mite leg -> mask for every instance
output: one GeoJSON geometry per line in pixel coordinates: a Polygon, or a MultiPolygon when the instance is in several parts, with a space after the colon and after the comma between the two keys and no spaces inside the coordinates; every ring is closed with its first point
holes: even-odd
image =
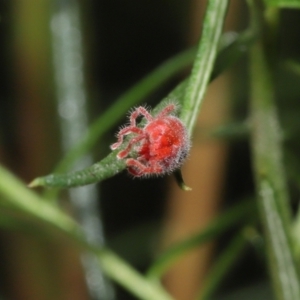
{"type": "Polygon", "coordinates": [[[123,140],[124,136],[132,133],[141,134],[143,134],[143,130],[137,127],[128,126],[120,130],[117,135],[118,141],[110,146],[111,149],[114,150],[118,148],[123,142],[123,140]]]}
{"type": "Polygon", "coordinates": [[[147,121],[150,122],[154,119],[153,118],[149,112],[148,113],[147,109],[141,106],[139,107],[138,107],[131,113],[130,118],[130,125],[132,126],[136,126],[136,120],[140,114],[141,115],[144,116],[147,121]]]}
{"type": "Polygon", "coordinates": [[[139,177],[146,175],[158,175],[162,174],[163,170],[160,165],[156,164],[155,164],[151,166],[147,166],[138,161],[138,160],[130,158],[132,159],[126,159],[126,164],[128,168],[128,171],[133,175],[139,177]]]}
{"type": "Polygon", "coordinates": [[[140,135],[136,137],[131,139],[128,144],[126,148],[118,153],[117,157],[120,159],[125,158],[129,153],[133,145],[146,137],[145,136],[144,134],[140,134],[140,135]]]}
{"type": "Polygon", "coordinates": [[[176,104],[172,103],[168,105],[156,116],[156,120],[157,118],[161,118],[167,116],[172,112],[177,110],[178,106],[176,104]]]}

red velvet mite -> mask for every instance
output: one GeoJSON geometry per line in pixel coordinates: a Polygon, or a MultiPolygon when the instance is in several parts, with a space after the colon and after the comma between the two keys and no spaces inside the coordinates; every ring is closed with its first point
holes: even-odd
{"type": "Polygon", "coordinates": [[[119,131],[117,135],[117,142],[111,145],[111,149],[114,150],[118,148],[122,145],[124,137],[129,134],[133,134],[126,148],[117,154],[118,159],[126,159],[126,163],[128,170],[133,176],[140,177],[154,175],[161,175],[170,173],[176,169],[181,167],[188,154],[190,147],[190,140],[185,126],[179,118],[174,115],[178,106],[174,103],[170,103],[155,116],[152,116],[146,108],[141,106],[134,109],[130,116],[130,125],[126,126],[119,131]],[[140,115],[144,117],[147,123],[142,127],[138,127],[135,122],[140,115]]]}

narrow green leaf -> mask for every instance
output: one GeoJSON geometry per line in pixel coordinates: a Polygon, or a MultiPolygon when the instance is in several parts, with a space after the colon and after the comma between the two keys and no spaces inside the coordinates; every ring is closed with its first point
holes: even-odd
{"type": "MultiPolygon", "coordinates": [[[[139,103],[144,98],[168,80],[177,73],[192,63],[196,54],[196,48],[191,48],[180,53],[169,59],[155,69],[118,98],[113,105],[98,118],[93,123],[90,127],[86,135],[82,139],[62,160],[56,167],[55,172],[63,172],[68,170],[74,163],[78,159],[84,154],[88,152],[101,138],[105,132],[118,122],[126,113],[131,107],[139,103]]],[[[221,49],[215,65],[214,73],[212,73],[211,80],[215,78],[227,68],[237,61],[249,48],[256,36],[256,32],[250,28],[233,39],[231,43],[227,44],[221,49]]],[[[170,97],[174,97],[172,94],[170,97]]],[[[182,98],[180,96],[178,100],[182,98]]]]}
{"type": "Polygon", "coordinates": [[[297,214],[294,221],[292,229],[293,239],[295,252],[296,258],[299,264],[300,258],[300,222],[300,208],[298,205],[298,209],[297,214]]]}
{"type": "Polygon", "coordinates": [[[227,247],[220,255],[215,262],[209,272],[204,283],[204,285],[199,294],[197,299],[201,300],[212,299],[213,294],[224,277],[232,266],[240,256],[244,249],[247,243],[246,239],[243,235],[243,233],[239,233],[236,237],[234,237],[227,247]]]}
{"type": "MultiPolygon", "coordinates": [[[[211,81],[221,74],[224,71],[238,61],[241,57],[247,53],[251,46],[258,36],[258,31],[257,24],[251,20],[248,28],[242,33],[231,38],[231,42],[226,45],[225,47],[221,48],[216,59],[214,66],[213,71],[211,75],[210,80],[211,81]]],[[[223,36],[235,34],[230,31],[227,35],[226,32],[223,36]]]]}
{"type": "Polygon", "coordinates": [[[182,257],[187,253],[193,249],[215,238],[219,235],[227,230],[234,225],[240,222],[244,222],[252,218],[255,211],[255,204],[253,200],[245,202],[242,202],[237,205],[221,215],[203,230],[200,232],[173,246],[160,256],[153,264],[148,271],[148,277],[153,279],[157,279],[161,277],[168,269],[171,265],[182,257]]]}
{"type": "MultiPolygon", "coordinates": [[[[126,166],[124,160],[117,159],[116,155],[119,150],[111,153],[105,158],[99,162],[94,164],[88,168],[70,173],[60,174],[52,174],[47,176],[35,178],[28,186],[32,188],[33,187],[42,186],[60,188],[66,188],[81,186],[90,184],[104,180],[113,176],[124,170],[126,166]]],[[[127,145],[125,143],[123,147],[127,145]]]]}
{"type": "Polygon", "coordinates": [[[186,125],[189,133],[191,135],[194,126],[201,107],[202,102],[213,68],[216,58],[220,39],[227,10],[228,4],[228,0],[209,0],[204,19],[201,39],[198,48],[197,53],[187,87],[181,114],[181,118],[186,125]]]}
{"type": "MultiPolygon", "coordinates": [[[[117,159],[116,154],[121,150],[127,146],[128,140],[127,138],[121,148],[112,152],[106,157],[99,162],[94,164],[93,165],[82,170],[77,171],[69,173],[59,174],[52,174],[34,179],[28,186],[32,188],[35,187],[42,186],[54,188],[65,188],[76,187],[94,183],[101,181],[116,175],[125,169],[126,165],[124,160],[117,159]]],[[[170,99],[180,99],[184,92],[185,88],[185,81],[176,87],[169,96],[164,99],[153,111],[154,114],[167,104],[170,99]]]]}
{"type": "Polygon", "coordinates": [[[299,76],[300,74],[300,63],[296,61],[292,60],[289,60],[285,62],[284,65],[285,68],[293,72],[294,73],[299,76]]]}
{"type": "Polygon", "coordinates": [[[283,166],[283,156],[281,142],[281,131],[274,101],[274,91],[270,73],[269,72],[266,59],[263,54],[261,44],[257,44],[252,50],[250,67],[251,69],[251,89],[252,93],[251,100],[251,115],[252,137],[252,142],[255,170],[259,179],[264,178],[268,178],[272,184],[273,188],[276,189],[276,195],[279,208],[285,224],[290,224],[291,216],[285,179],[285,174],[283,166]]]}
{"type": "Polygon", "coordinates": [[[37,216],[39,220],[45,224],[49,223],[53,225],[59,229],[64,232],[68,232],[74,235],[78,236],[82,236],[81,230],[73,220],[58,210],[56,206],[52,205],[27,188],[10,173],[0,165],[0,195],[3,195],[0,199],[1,205],[5,204],[11,208],[16,208],[28,214],[28,215],[37,216]]]}
{"type": "Polygon", "coordinates": [[[160,284],[152,281],[145,278],[133,269],[125,262],[122,260],[112,252],[105,249],[101,252],[97,249],[95,249],[95,253],[99,260],[100,265],[105,273],[107,275],[114,280],[119,283],[130,291],[140,299],[151,300],[172,300],[173,298],[169,295],[167,293],[160,284]]]}
{"type": "Polygon", "coordinates": [[[103,113],[100,117],[96,119],[90,127],[87,133],[77,145],[70,151],[66,155],[56,168],[54,172],[66,172],[74,163],[77,159],[87,152],[100,140],[104,133],[122,119],[129,109],[138,103],[156,89],[161,86],[176,74],[192,63],[195,56],[196,48],[191,48],[169,59],[155,69],[117,99],[114,104],[103,113]]]}
{"type": "MultiPolygon", "coordinates": [[[[142,98],[143,93],[136,91],[143,91],[142,87],[150,78],[155,77],[156,71],[152,73],[134,87],[123,95],[112,107],[91,126],[87,135],[65,158],[56,170],[62,170],[69,167],[82,154],[89,150],[97,141],[106,130],[111,126],[114,119],[113,113],[118,110],[117,120],[126,113],[130,104],[136,103],[142,98]]],[[[40,186],[65,188],[84,185],[96,182],[108,178],[125,169],[125,164],[120,161],[116,161],[115,154],[110,155],[94,165],[83,170],[66,174],[54,174],[37,178],[28,185],[32,187],[40,186]],[[111,164],[112,169],[109,170],[111,164]]],[[[229,67],[245,54],[257,37],[257,27],[255,22],[251,22],[249,28],[243,32],[219,50],[219,54],[215,63],[214,70],[210,76],[210,80],[212,80],[222,73],[225,69],[229,67]]],[[[179,101],[182,105],[184,99],[188,81],[187,79],[182,82],[163,100],[157,106],[152,112],[156,114],[170,99],[179,101]]],[[[188,58],[194,53],[185,52],[176,64],[177,58],[171,59],[169,63],[183,66],[182,61],[189,62],[188,58]]],[[[187,112],[186,117],[189,118],[190,114],[194,115],[194,110],[187,112]]],[[[168,68],[168,63],[165,64],[164,68],[168,68]]],[[[216,43],[212,46],[216,47],[216,43]]],[[[209,49],[207,51],[209,55],[209,49]]]]}
{"type": "MultiPolygon", "coordinates": [[[[107,248],[103,248],[89,244],[85,238],[81,229],[77,223],[61,211],[58,207],[42,198],[30,190],[21,182],[8,171],[0,165],[0,207],[5,206],[7,209],[18,210],[22,213],[22,222],[25,214],[28,223],[37,223],[45,233],[53,233],[53,229],[56,230],[55,233],[60,233],[75,243],[73,244],[92,252],[97,256],[100,266],[105,274],[130,291],[139,299],[152,300],[171,300],[172,298],[166,293],[162,287],[146,279],[129,265],[107,248]]],[[[21,215],[15,214],[16,218],[21,215]]]]}
{"type": "Polygon", "coordinates": [[[249,136],[250,129],[249,122],[245,121],[243,122],[234,122],[226,124],[219,126],[216,128],[211,130],[208,134],[213,137],[216,138],[230,140],[237,140],[244,139],[249,136]]]}
{"type": "Polygon", "coordinates": [[[264,0],[265,4],[271,6],[276,6],[284,8],[300,8],[300,0],[264,0]]]}
{"type": "Polygon", "coordinates": [[[260,194],[260,208],[263,220],[267,246],[269,263],[270,267],[273,286],[277,299],[291,300],[300,299],[300,293],[299,278],[288,235],[281,215],[278,207],[275,190],[271,184],[266,180],[261,179],[257,186],[258,191],[260,194]]]}
{"type": "Polygon", "coordinates": [[[277,299],[282,299],[289,300],[300,299],[300,290],[299,279],[291,245],[291,214],[289,204],[289,199],[286,184],[286,178],[283,166],[283,158],[281,140],[281,131],[276,110],[274,99],[274,89],[272,81],[270,67],[268,64],[267,56],[262,45],[262,41],[255,43],[252,49],[250,55],[251,91],[251,114],[252,136],[252,147],[255,179],[259,206],[264,228],[269,261],[270,270],[273,284],[277,299]]]}

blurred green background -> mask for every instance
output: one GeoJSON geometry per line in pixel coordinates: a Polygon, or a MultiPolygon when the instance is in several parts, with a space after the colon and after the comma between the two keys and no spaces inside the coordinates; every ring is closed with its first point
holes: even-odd
{"type": "MultiPolygon", "coordinates": [[[[0,0],[0,123],[0,161],[26,183],[39,176],[51,173],[59,161],[80,139],[86,132],[89,124],[113,104],[116,98],[165,60],[196,43],[206,2],[193,0],[128,1],[26,0],[0,0]]],[[[212,100],[205,119],[199,121],[193,142],[198,151],[191,155],[190,162],[196,164],[192,157],[201,157],[206,139],[201,130],[216,129],[224,125],[230,131],[217,138],[217,155],[206,159],[219,162],[213,175],[206,174],[212,169],[211,165],[194,170],[184,169],[187,184],[193,186],[193,202],[184,195],[180,196],[172,176],[143,180],[133,179],[125,172],[96,185],[63,191],[56,202],[81,223],[90,241],[97,244],[106,244],[143,273],[162,249],[176,240],[176,232],[185,232],[186,236],[206,226],[218,213],[247,198],[254,199],[254,192],[247,132],[243,130],[248,114],[248,91],[247,54],[213,88],[219,100],[224,95],[226,108],[216,115],[221,104],[212,100]],[[197,184],[207,175],[212,180],[205,183],[209,194],[197,194],[197,184]],[[186,215],[187,219],[181,219],[175,213],[186,215]],[[181,197],[180,204],[175,201],[176,197],[181,197]]],[[[108,281],[89,254],[82,255],[63,239],[50,240],[39,229],[3,218],[0,224],[0,299],[73,299],[136,299],[122,288],[108,281]]],[[[298,205],[300,181],[298,155],[300,149],[299,136],[300,105],[299,70],[294,63],[287,64],[287,60],[300,60],[300,11],[287,9],[281,11],[278,37],[274,50],[276,54],[276,67],[273,75],[276,80],[276,94],[283,131],[291,204],[295,212],[298,205]]],[[[258,228],[253,223],[253,243],[244,248],[239,254],[237,262],[228,271],[217,290],[216,299],[272,299],[263,250],[264,244],[258,228]]],[[[238,223],[192,262],[195,270],[189,275],[188,267],[181,267],[163,281],[178,299],[190,299],[197,291],[210,266],[241,227],[238,223]],[[197,283],[189,285],[191,275],[197,283]],[[184,291],[177,290],[179,281],[184,291]]],[[[125,117],[101,138],[91,152],[74,164],[73,169],[81,169],[99,160],[109,153],[109,146],[115,139],[115,132],[126,120],[125,117]]],[[[243,1],[231,0],[227,30],[240,31],[247,26],[247,7],[243,1]]],[[[186,75],[186,69],[140,102],[153,107],[186,75]]],[[[214,148],[204,150],[211,154],[214,148]]]]}

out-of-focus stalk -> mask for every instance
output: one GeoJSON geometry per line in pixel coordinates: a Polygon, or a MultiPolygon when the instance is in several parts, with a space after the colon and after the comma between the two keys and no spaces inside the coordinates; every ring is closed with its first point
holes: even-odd
{"type": "MultiPolygon", "coordinates": [[[[62,138],[63,149],[66,154],[84,135],[87,130],[88,123],[87,106],[87,92],[85,84],[84,64],[85,60],[83,53],[82,32],[81,26],[79,2],[76,0],[70,0],[66,1],[56,0],[53,6],[53,15],[51,21],[51,27],[54,65],[55,87],[57,99],[57,107],[59,116],[62,138]]],[[[69,190],[69,194],[70,200],[75,209],[87,238],[91,243],[103,245],[104,241],[102,226],[98,211],[98,204],[99,196],[95,186],[85,186],[75,190],[69,190]]],[[[93,299],[112,299],[112,290],[110,286],[97,265],[95,256],[87,253],[81,257],[86,271],[86,278],[90,293],[93,299]]],[[[92,158],[90,154],[87,154],[78,161],[74,166],[75,169],[81,169],[92,163],[92,158]]]]}
{"type": "MultiPolygon", "coordinates": [[[[281,141],[281,132],[274,99],[274,86],[272,81],[269,51],[273,51],[267,47],[270,43],[264,44],[264,39],[260,39],[253,47],[250,53],[251,113],[252,137],[252,145],[254,172],[258,197],[258,203],[265,233],[266,247],[268,252],[269,266],[276,299],[292,300],[296,299],[300,299],[300,291],[299,278],[295,262],[291,245],[291,218],[285,172],[283,165],[283,157],[281,141]]],[[[257,22],[264,17],[257,15],[261,11],[256,5],[250,4],[253,9],[253,13],[252,17],[257,17],[257,22]]]]}

